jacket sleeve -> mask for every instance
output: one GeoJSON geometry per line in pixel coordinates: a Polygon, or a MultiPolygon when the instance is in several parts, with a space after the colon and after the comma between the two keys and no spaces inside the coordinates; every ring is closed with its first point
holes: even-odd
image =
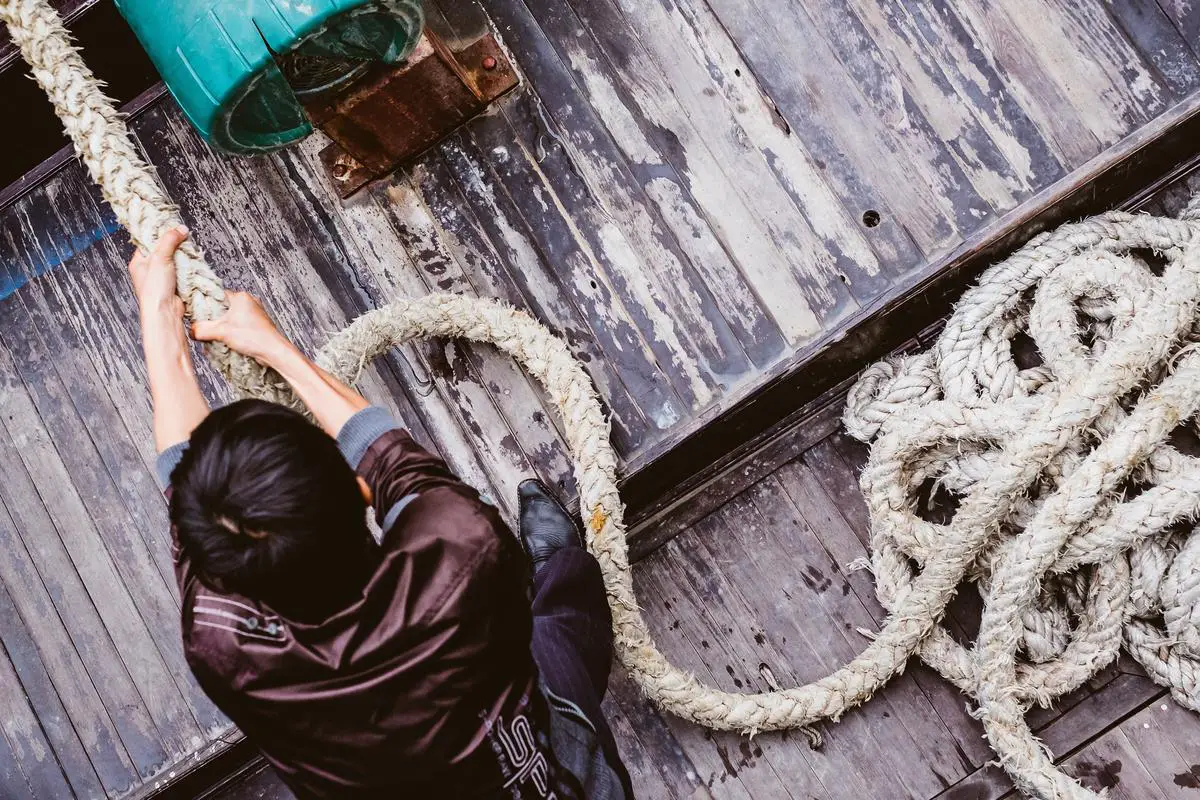
{"type": "MultiPolygon", "coordinates": [[[[191,588],[197,579],[188,556],[181,546],[176,527],[170,524],[170,544],[177,582],[185,605],[191,588]]],[[[173,489],[171,482],[172,474],[188,448],[188,442],[185,441],[172,446],[161,452],[157,457],[155,467],[156,473],[169,505],[173,489]]]]}
{"type": "Polygon", "coordinates": [[[361,411],[349,420],[338,435],[339,445],[348,462],[370,487],[378,524],[386,535],[399,518],[402,511],[419,498],[435,489],[451,489],[450,495],[471,506],[486,506],[476,491],[458,479],[442,459],[426,451],[381,408],[371,407],[361,411]]]}
{"type": "Polygon", "coordinates": [[[170,489],[172,475],[188,447],[189,443],[185,441],[176,444],[159,453],[156,459],[155,471],[161,487],[166,492],[170,489]]]}

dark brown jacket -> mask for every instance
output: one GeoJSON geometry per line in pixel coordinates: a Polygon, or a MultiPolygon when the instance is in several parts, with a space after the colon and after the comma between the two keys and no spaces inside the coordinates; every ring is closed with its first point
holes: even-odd
{"type": "MultiPolygon", "coordinates": [[[[358,601],[319,624],[299,624],[247,597],[213,592],[196,577],[185,551],[177,551],[176,566],[182,597],[182,633],[187,660],[202,688],[261,751],[299,797],[405,798],[446,797],[561,798],[583,796],[582,781],[558,766],[551,743],[552,715],[530,654],[531,623],[526,560],[516,540],[495,510],[375,408],[354,418],[339,438],[345,454],[374,492],[376,516],[383,531],[380,564],[358,601]]],[[[160,472],[168,476],[180,453],[166,452],[160,459],[160,472]]]]}

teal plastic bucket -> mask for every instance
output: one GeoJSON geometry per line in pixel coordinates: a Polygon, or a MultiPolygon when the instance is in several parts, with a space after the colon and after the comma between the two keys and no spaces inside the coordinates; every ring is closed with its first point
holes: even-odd
{"type": "Polygon", "coordinates": [[[191,123],[217,148],[234,153],[259,153],[279,149],[308,135],[313,130],[301,103],[302,94],[327,90],[351,79],[372,62],[394,64],[408,57],[419,39],[424,20],[420,0],[116,0],[117,5],[191,123]]]}

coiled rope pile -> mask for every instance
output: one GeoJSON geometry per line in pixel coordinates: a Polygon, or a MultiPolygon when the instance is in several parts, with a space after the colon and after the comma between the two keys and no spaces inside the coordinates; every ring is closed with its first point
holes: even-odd
{"type": "MultiPolygon", "coordinates": [[[[340,378],[353,382],[366,362],[398,343],[421,337],[457,337],[492,343],[522,364],[543,386],[561,411],[576,469],[589,546],[603,567],[619,657],[646,694],[666,710],[710,728],[757,732],[809,726],[863,703],[917,654],[976,700],[991,744],[1022,791],[1043,798],[1095,797],[1057,769],[1024,720],[1026,709],[1075,688],[1117,656],[1121,643],[1184,705],[1196,709],[1200,635],[1200,537],[1187,526],[1200,509],[1200,462],[1166,444],[1173,429],[1192,421],[1200,401],[1200,245],[1200,203],[1194,201],[1180,220],[1111,213],[1043,235],[985,275],[964,297],[937,344],[927,353],[873,366],[852,393],[845,421],[852,432],[875,443],[862,482],[872,518],[872,569],[889,619],[860,656],[836,672],[807,686],[758,694],[727,693],[704,685],[669,663],[656,647],[640,614],[632,586],[608,426],[590,379],[562,342],[531,317],[495,302],[443,294],[398,301],[359,318],[322,348],[317,361],[340,378]],[[980,634],[971,648],[957,643],[939,621],[963,581],[976,583],[985,598],[980,634]],[[959,497],[960,505],[947,525],[922,519],[917,497],[930,481],[959,497]],[[1019,333],[1033,338],[1043,363],[1020,368],[1011,345],[1019,333]],[[1167,264],[1160,277],[1134,251],[1161,252],[1167,264]]],[[[0,16],[47,94],[88,169],[137,245],[148,250],[179,215],[135,150],[124,124],[73,46],[59,17],[44,0],[0,0],[0,16]]],[[[188,241],[177,256],[179,289],[192,319],[209,319],[223,312],[223,289],[197,247],[188,241]]],[[[224,348],[212,347],[209,357],[240,393],[295,406],[299,403],[278,376],[224,348]]]]}

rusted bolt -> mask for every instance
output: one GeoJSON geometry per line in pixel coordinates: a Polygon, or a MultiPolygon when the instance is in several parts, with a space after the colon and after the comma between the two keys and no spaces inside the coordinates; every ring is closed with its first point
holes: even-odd
{"type": "Polygon", "coordinates": [[[485,70],[493,70],[497,65],[497,61],[495,57],[491,56],[487,56],[482,60],[482,65],[485,70]]]}
{"type": "Polygon", "coordinates": [[[331,171],[334,178],[340,180],[345,180],[351,171],[351,167],[344,162],[338,161],[332,166],[331,171]]]}

